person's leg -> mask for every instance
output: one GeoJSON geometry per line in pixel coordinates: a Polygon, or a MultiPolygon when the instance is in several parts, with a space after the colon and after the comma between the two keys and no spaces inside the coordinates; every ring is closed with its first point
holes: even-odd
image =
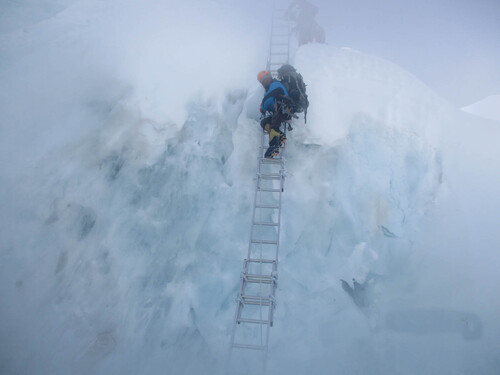
{"type": "MultiPolygon", "coordinates": [[[[278,145],[283,146],[286,141],[286,136],[280,129],[282,121],[284,121],[283,115],[279,116],[281,115],[279,113],[272,117],[271,127],[273,132],[273,138],[278,136],[278,145]]],[[[271,140],[271,133],[270,135],[270,142],[271,140]]]]}
{"type": "Polygon", "coordinates": [[[269,134],[269,145],[274,144],[274,143],[279,145],[280,134],[282,134],[282,132],[273,128],[271,128],[269,134]]]}
{"type": "Polygon", "coordinates": [[[260,124],[263,130],[267,133],[269,133],[271,128],[272,120],[272,116],[267,116],[261,120],[260,124]]]}
{"type": "Polygon", "coordinates": [[[264,131],[269,134],[269,147],[265,153],[265,158],[272,158],[278,155],[279,151],[279,132],[276,131],[273,125],[274,122],[273,119],[274,116],[268,116],[261,120],[260,124],[264,131]]]}

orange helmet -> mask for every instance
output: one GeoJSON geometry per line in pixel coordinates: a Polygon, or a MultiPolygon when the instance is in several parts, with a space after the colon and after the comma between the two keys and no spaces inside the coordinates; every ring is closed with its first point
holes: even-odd
{"type": "Polygon", "coordinates": [[[264,70],[259,72],[257,77],[258,81],[262,83],[263,78],[271,74],[270,73],[270,72],[264,70]]]}

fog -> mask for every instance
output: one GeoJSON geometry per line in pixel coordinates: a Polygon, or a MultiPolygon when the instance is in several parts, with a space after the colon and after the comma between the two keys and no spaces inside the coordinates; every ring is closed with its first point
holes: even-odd
{"type": "MultiPolygon", "coordinates": [[[[267,61],[270,22],[268,2],[124,0],[42,0],[0,4],[0,363],[0,374],[178,374],[221,373],[224,369],[242,260],[246,253],[260,129],[258,106],[264,92],[255,78],[267,61]]],[[[269,373],[397,373],[490,374],[499,372],[498,274],[500,161],[498,121],[488,121],[456,109],[490,94],[498,77],[495,2],[452,4],[444,1],[414,5],[317,2],[320,22],[327,31],[327,44],[294,45],[293,63],[304,76],[311,104],[307,123],[297,120],[287,142],[288,172],[284,201],[278,299],[269,352],[269,373]],[[353,278],[364,288],[355,292],[353,278]],[[416,27],[425,18],[426,29],[416,27]]]]}

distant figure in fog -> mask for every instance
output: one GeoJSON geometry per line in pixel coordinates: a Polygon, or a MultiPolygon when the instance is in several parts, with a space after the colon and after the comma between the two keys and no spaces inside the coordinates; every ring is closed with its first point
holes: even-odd
{"type": "Polygon", "coordinates": [[[303,21],[306,22],[314,20],[315,16],[317,15],[318,9],[316,6],[310,3],[305,0],[293,0],[289,7],[289,16],[292,21],[299,22],[303,21]]]}
{"type": "Polygon", "coordinates": [[[314,20],[318,12],[318,8],[305,0],[294,0],[290,5],[288,12],[288,17],[294,23],[293,30],[296,33],[299,45],[316,42],[319,43],[325,43],[326,39],[324,29],[314,20]]]}

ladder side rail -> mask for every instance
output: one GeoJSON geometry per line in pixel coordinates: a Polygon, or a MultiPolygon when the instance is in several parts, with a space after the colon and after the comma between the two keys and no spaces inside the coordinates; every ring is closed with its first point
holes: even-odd
{"type": "MultiPolygon", "coordinates": [[[[254,227],[253,223],[255,220],[256,207],[258,202],[258,197],[260,185],[259,176],[261,172],[262,167],[259,158],[257,177],[255,185],[255,189],[254,202],[252,212],[252,219],[251,224],[249,244],[247,254],[247,259],[251,258],[252,243],[254,232],[254,227]]],[[[261,145],[259,148],[259,154],[262,155],[264,146],[264,140],[265,136],[264,131],[262,131],[261,138],[261,145]]]]}
{"type": "MultiPolygon", "coordinates": [[[[280,208],[277,213],[278,217],[277,221],[279,224],[277,227],[277,233],[278,243],[276,249],[276,271],[277,273],[277,268],[279,257],[280,238],[281,228],[281,216],[282,198],[282,194],[284,191],[285,166],[286,154],[286,142],[281,152],[282,163],[280,165],[280,172],[281,176],[280,183],[279,204],[278,204],[280,208]]],[[[285,135],[286,133],[287,127],[286,123],[283,123],[284,129],[285,135]]]]}

